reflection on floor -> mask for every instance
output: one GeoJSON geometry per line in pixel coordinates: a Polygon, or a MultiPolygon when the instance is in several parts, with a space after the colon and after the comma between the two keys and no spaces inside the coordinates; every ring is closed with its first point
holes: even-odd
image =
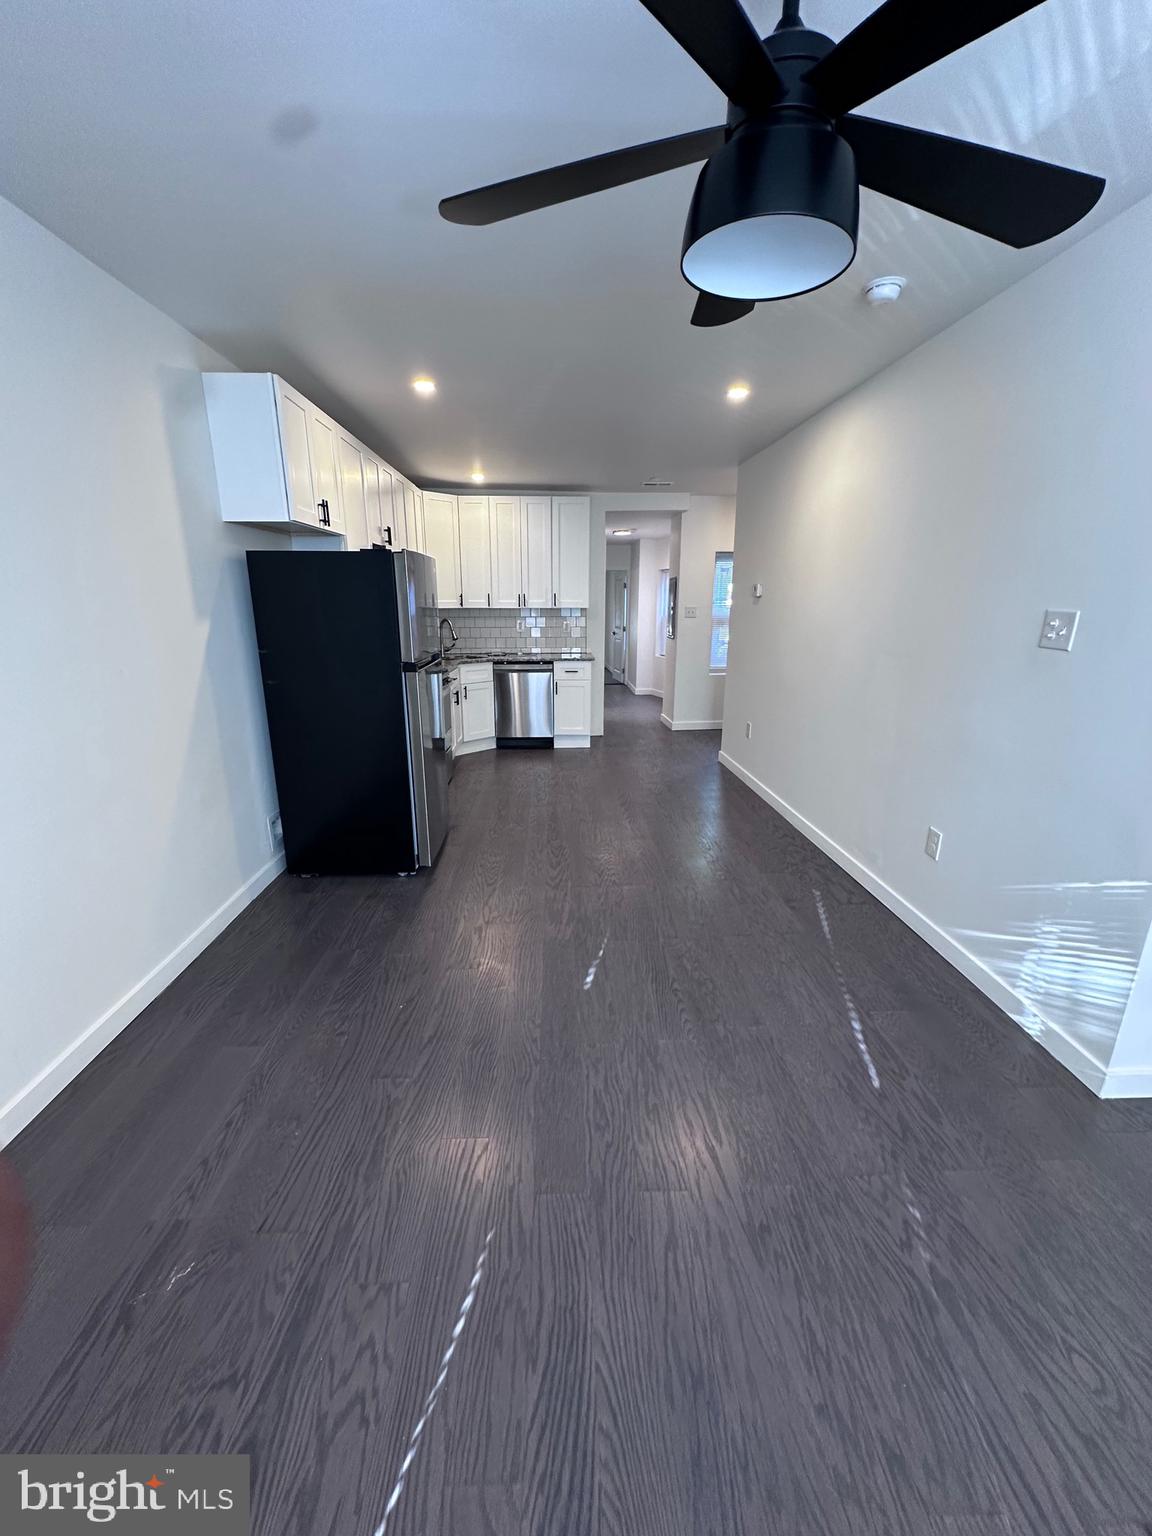
{"type": "Polygon", "coordinates": [[[928,948],[717,764],[718,736],[663,730],[657,702],[611,690],[607,734],[589,753],[478,754],[457,765],[454,828],[436,873],[411,881],[279,881],[18,1141],[13,1153],[34,1194],[42,1230],[33,1294],[0,1387],[0,1448],[23,1451],[250,1452],[258,1536],[373,1535],[435,1536],[784,1536],[1136,1536],[1152,1505],[1150,1325],[1152,1104],[1101,1105],[928,948]]]}

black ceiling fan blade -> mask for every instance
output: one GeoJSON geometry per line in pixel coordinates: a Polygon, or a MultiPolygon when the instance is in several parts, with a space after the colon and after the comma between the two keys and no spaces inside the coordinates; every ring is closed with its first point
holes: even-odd
{"type": "Polygon", "coordinates": [[[726,325],[751,313],[756,307],[755,301],[732,299],[699,292],[690,323],[695,327],[710,328],[726,325]]]}
{"type": "Polygon", "coordinates": [[[499,182],[441,200],[438,211],[446,220],[467,225],[485,225],[642,179],[709,158],[725,143],[725,128],[721,125],[610,152],[499,182]]]}
{"type": "Polygon", "coordinates": [[[1044,0],[887,0],[808,72],[806,78],[830,112],[839,116],[1035,7],[1044,0]]]}
{"type": "Polygon", "coordinates": [[[640,0],[645,7],[732,102],[749,109],[770,106],[783,95],[783,82],[755,29],[738,0],[640,0]]]}
{"type": "Polygon", "coordinates": [[[1048,240],[1070,228],[1094,208],[1105,187],[1103,178],[991,147],[851,114],[840,121],[839,130],[855,151],[860,184],[1014,247],[1023,248],[1048,240]]]}

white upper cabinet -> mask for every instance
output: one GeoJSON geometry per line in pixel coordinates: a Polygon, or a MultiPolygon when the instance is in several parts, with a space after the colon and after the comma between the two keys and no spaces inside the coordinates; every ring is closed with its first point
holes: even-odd
{"type": "Polygon", "coordinates": [[[400,487],[403,507],[405,547],[421,552],[426,552],[422,499],[421,492],[408,481],[404,481],[400,487]]]}
{"type": "Polygon", "coordinates": [[[315,494],[308,426],[310,403],[272,374],[204,373],[202,379],[216,470],[221,515],[225,521],[298,531],[323,531],[315,494]]]}
{"type": "Polygon", "coordinates": [[[311,459],[308,437],[308,402],[278,380],[276,398],[290,515],[294,519],[310,524],[319,524],[319,518],[313,491],[311,459]]]}
{"type": "MultiPolygon", "coordinates": [[[[488,496],[462,495],[457,498],[458,503],[461,606],[471,608],[491,606],[492,582],[492,564],[488,496]]],[[[441,580],[440,586],[443,593],[444,584],[441,580]]]]}
{"type": "Polygon", "coordinates": [[[437,588],[440,608],[460,606],[461,582],[457,522],[457,496],[424,491],[422,498],[424,542],[423,552],[435,558],[437,569],[437,588]]]}
{"type": "Polygon", "coordinates": [[[335,423],[316,407],[308,407],[308,431],[313,473],[313,489],[318,509],[320,525],[338,532],[345,531],[340,498],[340,467],[338,449],[338,430],[335,423]]]}
{"type": "Polygon", "coordinates": [[[367,503],[364,479],[364,456],[357,442],[338,430],[336,434],[337,466],[339,478],[339,495],[348,547],[354,550],[366,548],[370,545],[367,515],[367,503]]]}
{"type": "Polygon", "coordinates": [[[590,521],[590,496],[557,496],[552,498],[553,607],[589,607],[590,521]]]}
{"type": "Polygon", "coordinates": [[[519,497],[491,496],[488,500],[492,571],[491,576],[491,605],[497,608],[521,608],[525,603],[521,510],[519,497]]]}
{"type": "Polygon", "coordinates": [[[370,455],[364,455],[364,475],[367,516],[368,539],[370,544],[400,547],[402,540],[398,542],[390,535],[395,532],[392,526],[392,474],[384,465],[370,455]]]}
{"type": "Polygon", "coordinates": [[[548,608],[553,606],[552,501],[549,496],[521,497],[521,540],[524,605],[535,608],[548,608]]]}

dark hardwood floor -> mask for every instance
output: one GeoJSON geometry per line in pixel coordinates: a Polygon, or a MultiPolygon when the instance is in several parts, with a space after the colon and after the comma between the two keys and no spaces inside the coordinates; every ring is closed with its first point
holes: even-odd
{"type": "Polygon", "coordinates": [[[1152,1104],[1102,1105],[866,893],[716,764],[717,735],[666,732],[655,702],[608,690],[608,735],[589,752],[488,754],[458,765],[453,831],[436,872],[410,881],[282,879],[246,912],[12,1147],[40,1222],[34,1288],[0,1381],[0,1450],[251,1453],[258,1536],[374,1536],[415,1446],[384,1530],[414,1536],[1085,1536],[1133,1536],[1152,1529],[1152,1104]]]}

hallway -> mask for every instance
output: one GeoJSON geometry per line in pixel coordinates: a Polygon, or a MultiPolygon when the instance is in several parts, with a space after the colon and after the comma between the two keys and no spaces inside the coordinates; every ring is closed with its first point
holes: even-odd
{"type": "Polygon", "coordinates": [[[668,732],[657,703],[615,687],[605,693],[606,735],[587,752],[495,752],[461,760],[453,783],[454,827],[435,872],[410,881],[280,879],[17,1140],[10,1153],[29,1185],[41,1231],[32,1295],[0,1380],[0,1450],[250,1453],[257,1536],[374,1536],[448,1536],[1139,1536],[1152,1516],[1152,1337],[1150,1331],[1152,1103],[1101,1104],[904,926],[717,764],[718,733],[668,732]]]}

